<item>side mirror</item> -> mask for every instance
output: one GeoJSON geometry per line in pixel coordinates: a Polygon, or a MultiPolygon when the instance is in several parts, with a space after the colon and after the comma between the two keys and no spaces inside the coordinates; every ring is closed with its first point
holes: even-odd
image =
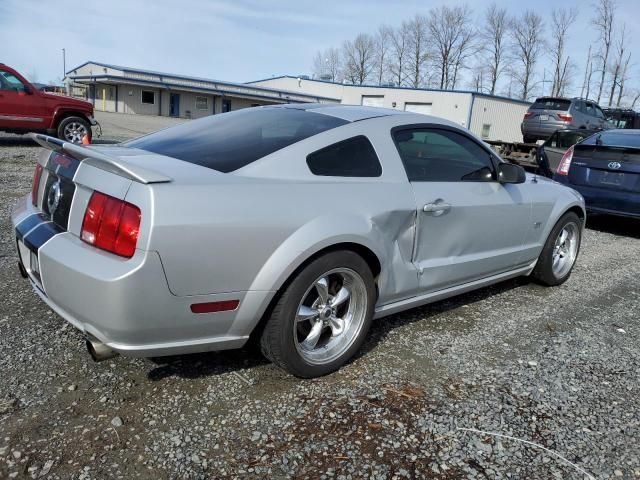
{"type": "Polygon", "coordinates": [[[524,168],[518,165],[507,163],[500,163],[498,166],[498,182],[505,184],[518,184],[526,182],[526,174],[524,168]]]}

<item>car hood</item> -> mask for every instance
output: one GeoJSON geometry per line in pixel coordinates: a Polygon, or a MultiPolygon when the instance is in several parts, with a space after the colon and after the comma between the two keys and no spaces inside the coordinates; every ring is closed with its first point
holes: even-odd
{"type": "Polygon", "coordinates": [[[41,95],[46,99],[55,101],[61,106],[72,106],[84,110],[93,111],[93,105],[89,102],[83,100],[77,99],[62,95],[56,95],[44,92],[41,92],[41,95]]]}

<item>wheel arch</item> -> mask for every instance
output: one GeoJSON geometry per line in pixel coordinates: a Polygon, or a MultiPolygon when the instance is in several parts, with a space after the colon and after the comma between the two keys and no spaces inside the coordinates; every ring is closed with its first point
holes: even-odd
{"type": "Polygon", "coordinates": [[[296,262],[295,267],[287,273],[286,277],[281,281],[279,281],[275,290],[268,303],[251,329],[250,338],[252,343],[259,339],[264,326],[277,302],[282,294],[297,275],[312,262],[318,258],[329,253],[339,251],[350,251],[359,255],[367,264],[371,270],[375,281],[376,295],[378,295],[378,278],[382,270],[382,263],[378,254],[363,241],[353,240],[337,241],[328,245],[315,249],[305,257],[296,262]]]}
{"type": "Polygon", "coordinates": [[[76,116],[84,119],[88,122],[87,114],[81,111],[66,107],[59,107],[54,113],[53,119],[51,127],[57,129],[62,121],[67,118],[76,116]]]}

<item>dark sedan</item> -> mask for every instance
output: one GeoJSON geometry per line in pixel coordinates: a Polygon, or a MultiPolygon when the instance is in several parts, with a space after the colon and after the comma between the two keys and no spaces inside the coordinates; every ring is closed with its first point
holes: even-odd
{"type": "Polygon", "coordinates": [[[583,195],[588,210],[592,212],[640,218],[640,130],[608,130],[592,135],[569,149],[562,158],[555,174],[554,179],[575,189],[583,195]]]}

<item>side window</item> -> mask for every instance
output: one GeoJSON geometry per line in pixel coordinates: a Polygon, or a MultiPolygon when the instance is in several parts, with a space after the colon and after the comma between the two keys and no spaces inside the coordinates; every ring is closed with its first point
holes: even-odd
{"type": "Polygon", "coordinates": [[[394,132],[393,137],[410,181],[421,182],[448,182],[471,181],[477,182],[494,180],[494,171],[489,152],[467,136],[449,130],[439,129],[405,129],[394,132]]]}
{"type": "Polygon", "coordinates": [[[600,107],[596,105],[595,107],[594,105],[596,116],[601,119],[604,119],[605,117],[604,113],[600,107]]]}
{"type": "Polygon", "coordinates": [[[312,173],[319,176],[360,177],[379,177],[382,173],[382,168],[374,149],[369,140],[364,136],[358,136],[334,144],[312,153],[307,156],[307,164],[312,173]]]}
{"type": "Polygon", "coordinates": [[[582,113],[586,113],[585,105],[584,102],[578,100],[576,101],[575,102],[575,108],[578,112],[582,113]]]}
{"type": "Polygon", "coordinates": [[[596,112],[593,104],[591,103],[586,103],[586,114],[592,116],[596,116],[596,112]]]}
{"type": "Polygon", "coordinates": [[[24,85],[17,77],[10,73],[5,71],[0,70],[0,90],[19,92],[25,92],[26,89],[24,85]]]}

